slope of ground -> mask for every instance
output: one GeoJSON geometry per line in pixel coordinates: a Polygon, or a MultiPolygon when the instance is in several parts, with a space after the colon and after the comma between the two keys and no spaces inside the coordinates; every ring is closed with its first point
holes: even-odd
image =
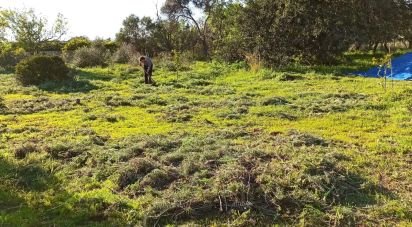
{"type": "MultiPolygon", "coordinates": [[[[187,224],[247,226],[273,223],[310,226],[329,225],[411,225],[412,213],[412,136],[412,84],[408,82],[392,82],[385,91],[380,80],[343,76],[343,72],[351,67],[292,68],[288,70],[262,70],[256,73],[244,70],[241,64],[195,63],[187,71],[176,73],[163,68],[155,72],[156,86],[143,85],[139,68],[124,65],[78,70],[78,80],[70,84],[44,84],[39,87],[21,87],[14,80],[12,75],[0,75],[0,225],[30,226],[129,225],[144,225],[187,224]]],[[[353,55],[353,65],[358,66],[372,58],[366,55],[353,55]]]]}

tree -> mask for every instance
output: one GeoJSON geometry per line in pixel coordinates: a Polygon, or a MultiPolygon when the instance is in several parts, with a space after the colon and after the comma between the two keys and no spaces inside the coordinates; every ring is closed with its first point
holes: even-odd
{"type": "Polygon", "coordinates": [[[408,40],[408,48],[412,49],[412,1],[410,0],[405,0],[404,2],[403,0],[402,8],[403,16],[404,20],[402,20],[402,26],[401,35],[407,42],[408,40]]]}
{"type": "Polygon", "coordinates": [[[379,44],[383,45],[388,52],[389,50],[387,43],[399,38],[400,32],[405,24],[403,20],[407,20],[403,7],[405,2],[401,0],[376,0],[367,2],[357,1],[356,4],[356,13],[359,19],[357,23],[361,23],[361,28],[357,34],[361,36],[359,39],[364,42],[368,42],[375,52],[379,44]]]}
{"type": "Polygon", "coordinates": [[[43,43],[55,40],[60,40],[67,32],[67,23],[65,19],[62,14],[58,14],[57,18],[51,28],[48,28],[48,23],[46,18],[36,15],[33,9],[28,10],[16,11],[8,10],[3,13],[3,18],[7,23],[7,27],[10,31],[18,45],[28,51],[33,53],[37,53],[43,43]]]}
{"type": "Polygon", "coordinates": [[[156,23],[156,27],[152,35],[152,40],[157,44],[155,44],[160,52],[168,52],[170,53],[174,51],[182,52],[187,51],[191,51],[195,52],[196,45],[198,40],[198,35],[196,31],[193,27],[188,24],[181,21],[173,20],[158,20],[156,23]]]}
{"type": "Polygon", "coordinates": [[[199,38],[202,44],[204,57],[209,58],[209,51],[208,36],[209,32],[208,25],[208,21],[215,6],[222,1],[216,0],[166,0],[166,1],[161,9],[162,13],[166,14],[169,18],[173,20],[177,20],[182,19],[188,22],[193,24],[198,32],[199,38]],[[201,11],[205,17],[201,20],[196,20],[194,13],[195,8],[201,11]]]}
{"type": "Polygon", "coordinates": [[[245,51],[245,47],[246,41],[242,35],[239,22],[241,17],[242,9],[242,5],[237,3],[233,4],[220,4],[215,7],[212,12],[210,21],[209,25],[212,32],[212,43],[213,53],[214,57],[222,59],[226,61],[232,62],[242,60],[244,59],[245,51]]]}
{"type": "Polygon", "coordinates": [[[272,65],[287,64],[293,61],[298,61],[304,63],[318,63],[327,64],[335,62],[335,59],[348,49],[350,45],[354,43],[358,29],[358,25],[353,23],[353,18],[354,10],[353,5],[357,0],[279,0],[275,1],[269,0],[248,0],[243,8],[242,17],[240,21],[242,33],[247,42],[247,50],[253,53],[257,53],[267,64],[272,65]]]}
{"type": "Polygon", "coordinates": [[[8,26],[7,19],[6,21],[5,14],[6,12],[0,8],[0,44],[1,46],[1,42],[5,41],[5,31],[8,26]]]}
{"type": "Polygon", "coordinates": [[[154,50],[152,42],[150,38],[155,28],[155,24],[150,17],[146,17],[140,18],[132,14],[126,18],[123,22],[123,26],[120,30],[116,35],[116,41],[121,42],[132,44],[136,50],[147,55],[154,55],[154,50]]]}

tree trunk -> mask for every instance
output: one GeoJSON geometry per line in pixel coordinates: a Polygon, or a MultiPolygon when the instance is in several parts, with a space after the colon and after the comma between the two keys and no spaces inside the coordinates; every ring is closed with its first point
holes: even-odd
{"type": "Polygon", "coordinates": [[[356,42],[354,46],[354,49],[357,51],[359,51],[361,47],[361,43],[360,42],[356,42]]]}
{"type": "Polygon", "coordinates": [[[205,35],[202,39],[203,53],[203,54],[207,61],[208,59],[209,61],[209,49],[207,41],[205,35]]]}
{"type": "Polygon", "coordinates": [[[386,53],[389,53],[390,51],[389,47],[387,43],[388,42],[384,42],[384,44],[383,45],[386,51],[386,53]]]}
{"type": "Polygon", "coordinates": [[[375,54],[377,50],[379,43],[377,42],[376,41],[373,45],[373,54],[375,54]]]}

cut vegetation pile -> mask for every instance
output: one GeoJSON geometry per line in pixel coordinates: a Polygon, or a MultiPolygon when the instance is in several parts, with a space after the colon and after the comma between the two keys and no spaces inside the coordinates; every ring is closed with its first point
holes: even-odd
{"type": "Polygon", "coordinates": [[[412,83],[395,81],[393,89],[383,90],[378,80],[352,77],[339,77],[345,66],[321,70],[314,68],[292,69],[287,73],[267,70],[253,73],[234,65],[214,63],[194,63],[184,72],[169,71],[166,67],[155,72],[156,86],[143,85],[140,71],[130,66],[124,65],[84,69],[74,72],[79,80],[66,83],[48,83],[30,87],[21,87],[11,75],[0,75],[0,225],[26,226],[31,225],[53,225],[76,226],[82,225],[163,226],[167,224],[257,226],[272,224],[313,226],[412,225],[412,152],[412,106],[410,100],[412,93],[412,83]]]}

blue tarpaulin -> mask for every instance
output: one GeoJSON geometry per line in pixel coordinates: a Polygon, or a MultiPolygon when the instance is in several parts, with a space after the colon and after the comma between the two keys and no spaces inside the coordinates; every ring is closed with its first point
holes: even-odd
{"type": "MultiPolygon", "coordinates": [[[[386,75],[390,78],[393,78],[395,80],[412,80],[412,52],[392,59],[392,77],[391,77],[391,73],[390,69],[387,70],[386,75]]],[[[364,76],[367,77],[382,77],[384,75],[384,68],[374,67],[365,72],[357,72],[353,74],[364,76]]]]}

